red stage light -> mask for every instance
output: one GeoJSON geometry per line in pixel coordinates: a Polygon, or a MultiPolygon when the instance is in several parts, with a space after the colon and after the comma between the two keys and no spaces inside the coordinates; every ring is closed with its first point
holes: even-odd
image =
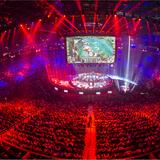
{"type": "Polygon", "coordinates": [[[132,34],[134,34],[138,31],[137,30],[140,25],[140,19],[141,21],[140,17],[136,22],[133,18],[133,29],[132,34]]]}
{"type": "Polygon", "coordinates": [[[97,16],[98,15],[94,14],[94,18],[93,29],[93,34],[95,31],[95,27],[97,16]]]}
{"type": "MultiPolygon", "coordinates": [[[[120,23],[120,18],[119,20],[116,14],[114,16],[114,29],[115,35],[119,35],[120,33],[120,29],[119,25],[120,23]]],[[[121,18],[121,20],[122,20],[122,19],[121,18]]]]}
{"type": "Polygon", "coordinates": [[[79,11],[82,12],[82,9],[80,0],[76,0],[76,4],[79,11]]]}
{"type": "Polygon", "coordinates": [[[81,15],[82,20],[85,31],[87,33],[86,20],[84,15],[81,15]]]}
{"type": "MultiPolygon", "coordinates": [[[[62,12],[58,12],[60,11],[53,6],[54,5],[49,5],[50,8],[54,11],[61,17],[62,17],[64,16],[60,13],[62,12]]],[[[75,29],[79,32],[80,32],[78,28],[70,22],[70,19],[69,21],[66,17],[65,20],[68,24],[69,24],[75,29]]]]}
{"type": "Polygon", "coordinates": [[[105,22],[102,27],[100,31],[101,33],[111,18],[113,16],[109,15],[111,16],[106,16],[106,18],[105,22]]]}
{"type": "Polygon", "coordinates": [[[116,5],[114,9],[114,12],[117,11],[120,6],[121,6],[122,0],[119,0],[116,5]]]}
{"type": "Polygon", "coordinates": [[[33,37],[29,31],[28,31],[26,26],[28,25],[24,26],[21,24],[20,25],[21,29],[20,27],[21,30],[24,34],[28,40],[29,43],[33,43],[33,37]]]}
{"type": "Polygon", "coordinates": [[[53,31],[56,31],[64,21],[65,19],[65,15],[64,15],[62,16],[61,16],[55,24],[53,28],[53,31]]]}
{"type": "Polygon", "coordinates": [[[33,27],[33,30],[31,34],[32,34],[33,40],[35,36],[41,26],[41,23],[42,19],[39,19],[35,24],[33,27]]]}
{"type": "Polygon", "coordinates": [[[95,0],[95,13],[98,9],[98,0],[95,0]]]}
{"type": "Polygon", "coordinates": [[[126,12],[129,13],[130,13],[134,11],[141,6],[144,2],[144,0],[139,1],[141,2],[136,2],[138,3],[134,5],[131,9],[126,12]]]}

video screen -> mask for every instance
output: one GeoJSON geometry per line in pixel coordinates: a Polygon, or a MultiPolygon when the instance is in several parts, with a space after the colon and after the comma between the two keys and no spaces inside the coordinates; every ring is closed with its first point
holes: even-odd
{"type": "Polygon", "coordinates": [[[76,36],[72,37],[67,37],[66,39],[67,57],[67,62],[70,63],[114,63],[115,59],[115,37],[109,36],[76,36]]]}

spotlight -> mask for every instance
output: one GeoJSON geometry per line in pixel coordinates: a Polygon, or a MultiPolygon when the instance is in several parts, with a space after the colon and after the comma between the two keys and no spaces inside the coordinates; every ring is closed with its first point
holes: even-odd
{"type": "Polygon", "coordinates": [[[83,95],[85,93],[83,92],[79,92],[80,95],[83,95]]]}
{"type": "Polygon", "coordinates": [[[58,88],[56,87],[53,88],[57,91],[58,91],[58,88]]]}
{"type": "Polygon", "coordinates": [[[68,93],[68,90],[64,90],[64,93],[68,93]]]}
{"type": "Polygon", "coordinates": [[[106,93],[111,94],[112,94],[112,91],[109,91],[106,93]]]}
{"type": "Polygon", "coordinates": [[[114,67],[113,63],[112,65],[111,63],[110,67],[114,67]]]}
{"type": "Polygon", "coordinates": [[[121,87],[120,85],[121,91],[125,92],[125,93],[129,91],[129,87],[125,85],[122,85],[121,87]]]}

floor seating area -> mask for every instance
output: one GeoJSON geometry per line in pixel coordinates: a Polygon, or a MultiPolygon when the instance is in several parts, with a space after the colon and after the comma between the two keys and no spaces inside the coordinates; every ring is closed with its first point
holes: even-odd
{"type": "Polygon", "coordinates": [[[44,104],[41,103],[41,108],[36,114],[31,116],[18,124],[8,132],[2,136],[5,141],[26,150],[30,150],[37,153],[46,155],[51,157],[66,158],[81,158],[84,147],[85,125],[86,122],[87,108],[77,108],[77,106],[73,106],[69,104],[62,105],[62,104],[53,105],[51,106],[43,102],[44,104]]]}
{"type": "Polygon", "coordinates": [[[160,127],[158,123],[158,116],[155,109],[159,107],[160,103],[152,105],[141,105],[135,104],[129,105],[121,104],[115,108],[112,104],[103,105],[99,105],[96,109],[95,114],[95,119],[97,135],[96,137],[97,141],[97,159],[103,159],[110,158],[108,159],[123,158],[132,157],[137,158],[150,153],[159,149],[160,149],[160,127]],[[157,116],[153,119],[155,113],[157,116]],[[149,109],[152,108],[152,111],[149,109]]]}
{"type": "MultiPolygon", "coordinates": [[[[159,123],[160,113],[160,103],[148,104],[137,104],[139,103],[131,104],[122,102],[118,104],[108,103],[77,104],[70,102],[59,102],[49,103],[49,102],[34,100],[36,101],[29,101],[1,102],[0,105],[0,119],[1,123],[0,138],[0,151],[1,149],[0,157],[6,159],[15,158],[17,159],[22,158],[26,158],[30,159],[35,158],[39,159],[60,158],[64,158],[69,159],[73,158],[78,159],[84,158],[83,155],[86,145],[85,138],[89,112],[92,111],[88,108],[92,108],[94,116],[94,122],[96,129],[96,159],[136,158],[151,159],[160,158],[160,127],[159,123]]],[[[90,140],[94,139],[92,136],[90,140]]]]}

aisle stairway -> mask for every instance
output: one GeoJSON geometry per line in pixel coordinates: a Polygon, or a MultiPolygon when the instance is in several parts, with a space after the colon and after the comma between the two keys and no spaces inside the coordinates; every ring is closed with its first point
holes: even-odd
{"type": "Polygon", "coordinates": [[[88,111],[87,123],[86,128],[85,142],[85,146],[83,155],[83,159],[96,159],[96,129],[94,121],[94,114],[92,106],[89,106],[88,111]]]}

